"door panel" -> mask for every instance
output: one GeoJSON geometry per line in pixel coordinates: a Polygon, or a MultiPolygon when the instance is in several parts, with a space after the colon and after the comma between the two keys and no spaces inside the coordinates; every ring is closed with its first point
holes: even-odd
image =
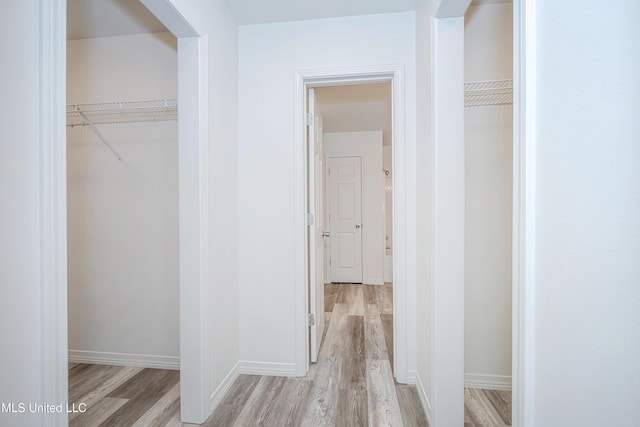
{"type": "Polygon", "coordinates": [[[310,326],[310,361],[316,363],[324,329],[324,263],[324,244],[323,240],[324,224],[324,149],[322,143],[322,119],[315,96],[314,89],[309,89],[309,112],[313,118],[313,123],[308,128],[308,176],[309,182],[308,207],[314,218],[314,224],[309,227],[309,299],[310,313],[315,317],[315,324],[310,326]]]}
{"type": "Polygon", "coordinates": [[[341,282],[362,283],[362,194],[361,157],[331,157],[329,161],[328,177],[329,187],[329,215],[331,234],[331,260],[330,269],[332,282],[341,282]]]}
{"type": "Polygon", "coordinates": [[[355,188],[353,183],[337,183],[337,188],[338,196],[337,194],[338,203],[337,208],[338,212],[337,219],[343,220],[347,220],[351,219],[355,217],[355,188]]]}

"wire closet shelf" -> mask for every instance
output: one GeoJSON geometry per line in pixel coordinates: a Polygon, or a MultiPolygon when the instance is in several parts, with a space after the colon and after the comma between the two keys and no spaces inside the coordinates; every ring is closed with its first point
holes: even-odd
{"type": "Polygon", "coordinates": [[[72,128],[76,126],[89,126],[94,133],[119,161],[123,159],[116,149],[102,133],[98,127],[99,125],[114,124],[171,121],[177,120],[177,101],[173,99],[161,99],[159,100],[133,101],[105,103],[77,104],[67,105],[67,126],[72,128]]]}
{"type": "Polygon", "coordinates": [[[156,100],[129,101],[105,103],[77,104],[67,105],[67,126],[71,127],[110,124],[154,122],[177,120],[177,103],[176,99],[160,99],[156,100]]]}
{"type": "Polygon", "coordinates": [[[511,105],[513,102],[513,80],[494,80],[492,81],[483,81],[469,82],[464,84],[464,99],[465,107],[489,106],[504,105],[511,105]]]}

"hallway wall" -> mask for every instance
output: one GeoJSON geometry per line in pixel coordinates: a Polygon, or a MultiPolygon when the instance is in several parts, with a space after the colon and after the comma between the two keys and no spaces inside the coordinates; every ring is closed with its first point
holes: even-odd
{"type": "MultiPolygon", "coordinates": [[[[0,329],[3,339],[3,349],[0,353],[0,402],[37,402],[42,393],[41,332],[41,311],[40,294],[41,278],[39,272],[40,256],[42,248],[39,236],[40,221],[39,212],[39,196],[42,184],[39,178],[38,127],[37,117],[38,107],[37,39],[38,23],[36,19],[37,9],[34,1],[3,2],[0,18],[0,49],[8,60],[1,70],[2,94],[0,102],[0,198],[2,205],[0,212],[0,282],[3,296],[0,300],[0,329]]],[[[23,427],[38,426],[43,415],[35,413],[15,414],[0,412],[0,425],[23,427]]]]}
{"type": "Polygon", "coordinates": [[[433,0],[418,0],[417,5],[415,26],[416,70],[416,162],[416,181],[422,184],[416,187],[416,225],[416,257],[419,261],[416,265],[416,321],[417,325],[416,338],[416,385],[428,418],[431,418],[431,410],[433,374],[432,370],[433,360],[433,330],[434,326],[433,315],[433,244],[433,210],[432,201],[434,197],[433,131],[431,122],[432,82],[431,75],[432,65],[432,31],[431,12],[433,0]]]}
{"type": "MultiPolygon", "coordinates": [[[[296,348],[295,333],[296,291],[301,287],[294,279],[294,144],[301,143],[294,134],[294,72],[298,70],[378,64],[401,64],[405,73],[407,159],[414,159],[415,146],[414,67],[414,12],[247,26],[240,26],[240,104],[238,193],[239,205],[240,360],[257,362],[263,367],[271,367],[281,373],[294,373],[296,348]]],[[[407,209],[409,217],[408,230],[413,229],[415,182],[415,164],[410,161],[407,172],[407,209]]],[[[415,332],[409,332],[409,369],[415,369],[415,332]]],[[[415,292],[412,261],[408,260],[409,280],[407,292],[412,296],[415,292]]],[[[409,324],[415,324],[415,307],[409,307],[409,324]]]]}
{"type": "Polygon", "coordinates": [[[638,424],[637,403],[640,399],[640,264],[638,260],[640,252],[640,96],[640,54],[638,42],[640,38],[640,3],[634,0],[622,0],[614,3],[584,2],[578,7],[570,2],[538,2],[537,31],[537,114],[535,150],[535,261],[531,284],[533,315],[535,373],[530,386],[534,425],[554,427],[568,425],[594,426],[638,424]]]}
{"type": "Polygon", "coordinates": [[[205,35],[209,56],[207,79],[204,83],[208,90],[202,96],[209,100],[206,120],[209,144],[209,178],[208,182],[209,198],[209,281],[210,309],[209,318],[212,347],[208,368],[210,375],[210,396],[217,400],[209,404],[216,403],[238,371],[239,332],[238,273],[238,223],[243,219],[238,213],[238,76],[239,33],[238,26],[224,0],[181,0],[181,5],[193,20],[193,24],[205,35]]]}

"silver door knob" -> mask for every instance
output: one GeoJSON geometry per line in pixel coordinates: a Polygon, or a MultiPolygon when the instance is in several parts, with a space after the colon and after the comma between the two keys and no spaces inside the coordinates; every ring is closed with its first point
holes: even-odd
{"type": "Polygon", "coordinates": [[[322,232],[322,237],[330,237],[330,233],[328,232],[322,232]]]}
{"type": "Polygon", "coordinates": [[[361,225],[357,224],[355,226],[356,229],[360,229],[361,227],[361,225]]]}

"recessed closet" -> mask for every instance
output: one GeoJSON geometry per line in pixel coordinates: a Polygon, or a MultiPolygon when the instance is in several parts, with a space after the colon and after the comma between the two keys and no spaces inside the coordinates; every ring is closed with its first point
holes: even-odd
{"type": "Polygon", "coordinates": [[[68,217],[68,328],[69,362],[154,367],[179,369],[178,186],[177,83],[177,41],[169,32],[140,33],[140,28],[162,29],[161,25],[139,2],[110,2],[110,27],[106,27],[97,15],[103,6],[97,2],[70,1],[68,6],[67,87],[67,182],[68,217]]]}
{"type": "MultiPolygon", "coordinates": [[[[470,412],[482,413],[480,406],[491,408],[485,415],[498,425],[511,425],[511,405],[509,392],[511,388],[511,329],[512,231],[512,146],[513,138],[512,53],[513,40],[512,29],[512,3],[473,3],[465,17],[465,129],[465,311],[465,404],[470,412]]],[[[474,420],[465,419],[473,426],[474,420]]]]}

